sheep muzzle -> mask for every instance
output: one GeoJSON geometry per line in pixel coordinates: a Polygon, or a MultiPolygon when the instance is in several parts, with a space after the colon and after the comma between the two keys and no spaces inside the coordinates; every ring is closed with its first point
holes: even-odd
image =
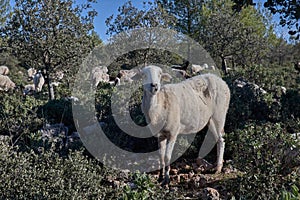
{"type": "Polygon", "coordinates": [[[159,89],[158,84],[156,83],[152,83],[150,84],[151,88],[151,93],[156,93],[159,89]]]}

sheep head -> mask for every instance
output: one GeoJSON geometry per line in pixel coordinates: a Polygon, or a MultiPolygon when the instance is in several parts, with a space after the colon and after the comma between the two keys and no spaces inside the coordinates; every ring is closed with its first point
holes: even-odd
{"type": "Polygon", "coordinates": [[[145,67],[131,79],[135,80],[142,79],[143,81],[143,87],[144,91],[149,93],[153,95],[160,91],[161,85],[161,81],[170,81],[172,77],[167,73],[163,73],[162,69],[159,67],[152,65],[145,67]]]}

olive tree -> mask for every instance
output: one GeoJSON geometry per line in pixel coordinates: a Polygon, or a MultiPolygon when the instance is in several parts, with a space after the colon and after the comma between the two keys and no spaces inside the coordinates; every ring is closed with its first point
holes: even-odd
{"type": "Polygon", "coordinates": [[[119,65],[126,64],[132,66],[136,66],[142,64],[146,64],[150,59],[152,63],[153,62],[164,62],[161,59],[165,59],[165,61],[169,58],[167,55],[154,49],[153,49],[156,43],[162,43],[167,44],[168,38],[163,34],[158,34],[150,28],[158,27],[163,28],[169,28],[173,22],[173,18],[167,13],[164,10],[157,1],[152,2],[148,1],[143,3],[143,8],[139,9],[134,6],[130,0],[123,5],[119,8],[118,13],[115,17],[112,15],[106,20],[106,24],[108,28],[107,32],[111,37],[110,41],[112,44],[115,43],[122,44],[122,41],[131,41],[129,44],[128,42],[123,46],[118,44],[118,48],[110,52],[116,52],[122,49],[131,49],[129,45],[136,46],[145,46],[149,48],[144,49],[140,49],[136,51],[130,52],[126,55],[119,59],[119,65]],[[153,60],[155,59],[160,59],[160,60],[153,60]]]}
{"type": "Polygon", "coordinates": [[[3,31],[8,38],[8,45],[14,55],[27,67],[34,67],[40,69],[44,73],[46,82],[48,86],[49,95],[49,99],[55,99],[51,81],[54,76],[54,72],[58,70],[68,74],[69,81],[71,80],[71,76],[78,68],[82,59],[95,45],[95,34],[92,34],[94,29],[93,20],[97,13],[90,5],[96,0],[89,0],[83,4],[76,4],[71,0],[16,0],[12,16],[7,25],[3,31]]]}
{"type": "Polygon", "coordinates": [[[233,2],[229,0],[225,1],[212,1],[208,2],[203,6],[202,15],[203,20],[199,27],[203,31],[200,31],[199,40],[202,45],[209,51],[214,58],[219,60],[224,71],[226,72],[226,57],[234,60],[236,64],[243,65],[249,65],[253,63],[259,63],[264,56],[268,53],[269,38],[272,33],[272,27],[267,27],[264,21],[264,17],[256,10],[252,7],[247,7],[238,12],[232,11],[233,2]]]}

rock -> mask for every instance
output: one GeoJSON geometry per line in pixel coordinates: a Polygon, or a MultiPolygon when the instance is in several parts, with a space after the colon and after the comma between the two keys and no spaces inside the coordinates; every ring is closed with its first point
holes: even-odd
{"type": "Polygon", "coordinates": [[[242,78],[239,78],[234,81],[235,86],[239,88],[246,88],[252,90],[255,94],[256,92],[256,95],[262,94],[263,95],[268,93],[262,88],[256,84],[248,81],[249,80],[246,80],[242,78]]]}
{"type": "Polygon", "coordinates": [[[208,187],[203,189],[201,199],[206,200],[220,200],[220,196],[219,192],[216,189],[208,187]]]}

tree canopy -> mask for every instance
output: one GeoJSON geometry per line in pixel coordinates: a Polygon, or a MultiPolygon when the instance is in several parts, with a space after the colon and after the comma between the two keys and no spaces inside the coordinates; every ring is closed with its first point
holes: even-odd
{"type": "Polygon", "coordinates": [[[264,6],[270,10],[273,14],[279,13],[280,15],[280,23],[282,26],[286,26],[290,29],[289,34],[296,37],[295,38],[297,41],[300,37],[300,1],[294,0],[267,0],[264,4],[264,6]]]}
{"type": "Polygon", "coordinates": [[[0,0],[0,27],[2,27],[5,23],[5,22],[7,19],[8,18],[10,9],[9,0],[0,0]]]}
{"type": "MultiPolygon", "coordinates": [[[[45,70],[46,82],[50,91],[51,74],[56,70],[60,70],[71,75],[81,63],[81,59],[98,43],[95,40],[95,34],[92,34],[94,29],[93,20],[97,13],[95,10],[91,9],[92,0],[87,1],[85,4],[74,4],[72,0],[16,0],[12,16],[3,31],[8,39],[8,46],[10,47],[12,54],[19,58],[25,68],[33,67],[45,70]]],[[[50,98],[54,98],[53,93],[50,98]]]]}

